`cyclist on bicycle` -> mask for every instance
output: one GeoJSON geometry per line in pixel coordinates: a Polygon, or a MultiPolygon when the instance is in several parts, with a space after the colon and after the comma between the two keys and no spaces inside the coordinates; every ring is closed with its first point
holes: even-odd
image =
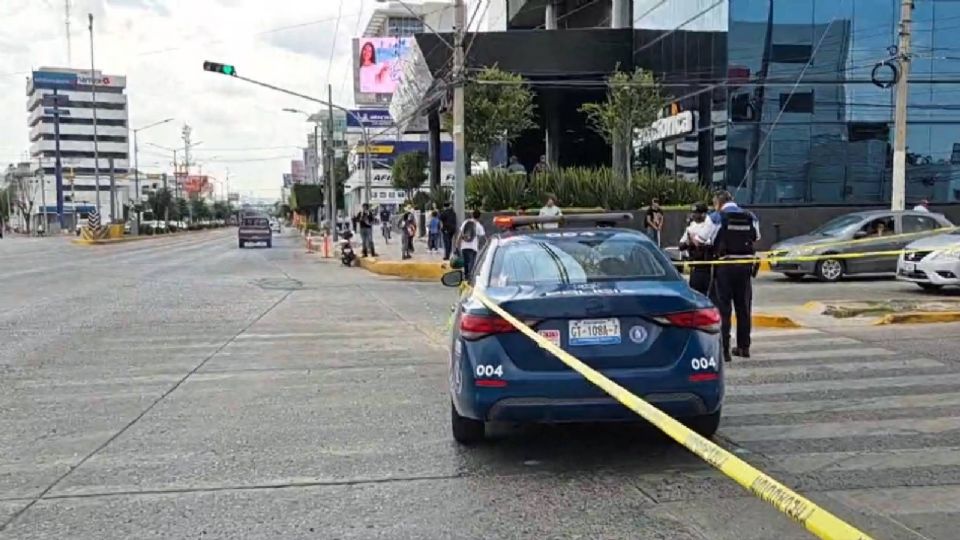
{"type": "Polygon", "coordinates": [[[391,217],[390,211],[385,207],[382,206],[379,213],[379,217],[381,224],[381,232],[384,238],[385,243],[389,243],[391,235],[391,229],[392,229],[390,221],[391,217]]]}

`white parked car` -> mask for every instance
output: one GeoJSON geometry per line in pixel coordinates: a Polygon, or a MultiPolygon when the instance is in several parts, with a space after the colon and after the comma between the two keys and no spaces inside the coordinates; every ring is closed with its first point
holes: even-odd
{"type": "Polygon", "coordinates": [[[897,279],[914,283],[927,290],[936,290],[946,286],[960,286],[960,229],[952,232],[938,235],[914,241],[906,246],[906,252],[898,258],[897,279]]]}

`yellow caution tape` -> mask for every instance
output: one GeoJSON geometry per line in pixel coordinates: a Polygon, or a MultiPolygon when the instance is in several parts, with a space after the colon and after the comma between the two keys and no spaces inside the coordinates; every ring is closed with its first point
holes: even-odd
{"type": "Polygon", "coordinates": [[[801,244],[796,246],[784,247],[762,253],[766,254],[773,253],[780,251],[794,251],[806,249],[814,250],[826,247],[831,247],[851,245],[857,245],[872,242],[894,240],[909,238],[934,236],[940,234],[948,233],[960,230],[960,227],[942,227],[937,229],[917,232],[913,233],[904,233],[892,235],[876,236],[871,236],[863,238],[848,240],[840,240],[832,242],[828,242],[812,244],[801,244]]]}
{"type": "Polygon", "coordinates": [[[930,249],[920,250],[909,250],[902,249],[898,250],[876,251],[871,252],[810,255],[784,256],[760,256],[739,258],[702,261],[682,261],[684,265],[693,266],[707,266],[737,264],[753,264],[765,261],[771,263],[790,261],[791,262],[811,262],[826,259],[853,259],[869,257],[890,257],[903,255],[922,251],[927,252],[931,251],[930,249]]]}
{"type": "Polygon", "coordinates": [[[572,369],[603,390],[692,452],[758,497],[803,526],[817,537],[827,540],[870,540],[869,536],[853,527],[722,448],[635,395],[544,338],[495,303],[483,293],[474,291],[475,297],[487,307],[572,369]]]}

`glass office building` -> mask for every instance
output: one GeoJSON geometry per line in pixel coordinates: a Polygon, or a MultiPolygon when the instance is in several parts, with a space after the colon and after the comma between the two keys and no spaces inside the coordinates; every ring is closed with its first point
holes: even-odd
{"type": "MultiPolygon", "coordinates": [[[[889,64],[897,50],[900,0],[728,0],[728,73],[729,127],[727,136],[725,185],[740,190],[739,199],[756,204],[870,204],[890,201],[894,111],[893,69],[889,64]]],[[[960,201],[960,1],[917,1],[913,16],[913,47],[909,89],[907,155],[907,204],[923,199],[943,203],[960,201]]]]}

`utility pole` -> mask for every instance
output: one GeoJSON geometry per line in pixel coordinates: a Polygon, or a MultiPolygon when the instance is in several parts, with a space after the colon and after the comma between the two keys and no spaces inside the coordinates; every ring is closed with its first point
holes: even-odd
{"type": "Polygon", "coordinates": [[[454,206],[458,221],[462,223],[466,217],[465,199],[466,193],[465,114],[465,97],[464,93],[465,75],[464,63],[465,65],[464,40],[466,29],[465,5],[463,0],[454,0],[455,29],[454,60],[453,68],[454,86],[453,134],[455,167],[454,198],[454,206]]]}
{"type": "MultiPolygon", "coordinates": [[[[182,131],[182,136],[184,143],[184,168],[183,181],[186,182],[189,175],[189,158],[190,160],[189,151],[191,134],[192,130],[189,125],[184,124],[182,131]]],[[[188,209],[189,221],[193,223],[193,205],[188,203],[188,209]]]]}
{"type": "Polygon", "coordinates": [[[70,27],[71,17],[70,8],[71,10],[71,4],[70,0],[65,0],[64,4],[65,10],[65,26],[66,34],[67,56],[67,65],[68,67],[72,66],[72,52],[71,31],[70,27]]]}
{"type": "Polygon", "coordinates": [[[116,193],[114,157],[108,158],[109,170],[110,194],[110,205],[111,223],[115,223],[118,221],[117,216],[116,193]]]}
{"type": "Polygon", "coordinates": [[[908,83],[910,64],[911,31],[912,15],[914,4],[913,0],[901,0],[901,9],[898,52],[899,73],[896,85],[895,124],[893,166],[891,210],[898,211],[905,209],[905,202],[906,180],[905,176],[906,158],[908,83]]]}
{"type": "Polygon", "coordinates": [[[46,234],[48,222],[47,215],[47,210],[45,192],[45,176],[42,164],[42,158],[38,157],[39,171],[38,169],[40,184],[41,196],[42,220],[41,224],[43,233],[46,234]]]}
{"type": "MultiPolygon", "coordinates": [[[[167,178],[167,174],[162,172],[162,178],[163,188],[165,196],[168,200],[167,204],[164,205],[164,220],[165,230],[169,230],[169,205],[170,201],[167,178]]],[[[160,216],[154,216],[155,220],[160,216]]]]}
{"type": "MultiPolygon", "coordinates": [[[[327,152],[328,158],[327,163],[329,167],[328,175],[330,212],[329,217],[332,227],[333,241],[338,242],[337,219],[337,183],[335,169],[335,154],[333,146],[333,121],[334,123],[332,100],[332,85],[328,84],[328,116],[327,139],[327,152]]],[[[369,152],[369,147],[365,149],[369,152]]]]}
{"type": "Polygon", "coordinates": [[[99,164],[98,143],[97,110],[97,99],[96,94],[97,82],[95,74],[94,51],[93,26],[93,17],[92,13],[88,13],[88,27],[90,39],[90,74],[92,89],[92,119],[93,133],[94,155],[94,172],[96,192],[96,211],[99,215],[101,202],[100,191],[99,164]]]}

